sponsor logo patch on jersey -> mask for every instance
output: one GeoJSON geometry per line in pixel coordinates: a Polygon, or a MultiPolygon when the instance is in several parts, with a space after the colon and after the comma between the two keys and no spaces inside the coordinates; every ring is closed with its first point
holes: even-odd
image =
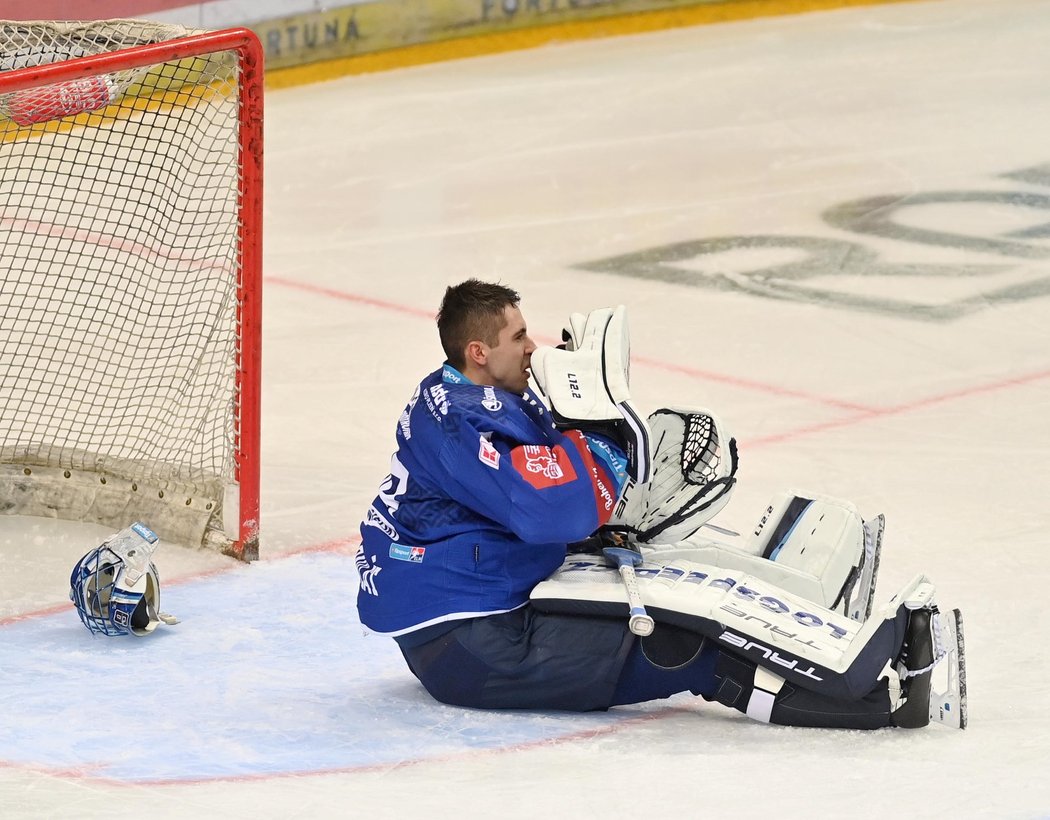
{"type": "Polygon", "coordinates": [[[399,540],[399,536],[396,530],[390,521],[377,510],[374,505],[370,505],[365,521],[366,525],[375,527],[379,529],[391,539],[395,541],[399,540]]]}
{"type": "Polygon", "coordinates": [[[391,544],[389,552],[390,557],[397,560],[405,561],[415,563],[421,563],[424,558],[426,548],[417,546],[407,546],[395,544],[391,544]]]}
{"type": "Polygon", "coordinates": [[[500,456],[499,452],[487,437],[483,435],[480,438],[480,445],[478,457],[480,461],[495,469],[499,469],[500,456]]]}
{"type": "Polygon", "coordinates": [[[503,406],[501,401],[497,397],[493,387],[485,387],[483,391],[484,397],[481,402],[482,406],[491,412],[497,412],[502,409],[503,406]]]}
{"type": "Polygon", "coordinates": [[[616,500],[606,483],[602,478],[599,471],[596,467],[592,469],[592,478],[594,486],[597,492],[597,502],[600,510],[604,510],[607,514],[611,512],[616,500]]]}
{"type": "Polygon", "coordinates": [[[399,419],[398,423],[405,440],[411,440],[411,434],[410,419],[411,413],[419,397],[419,386],[417,386],[414,391],[411,398],[408,403],[399,419]]]}
{"type": "Polygon", "coordinates": [[[542,445],[523,445],[512,450],[512,461],[516,469],[530,484],[538,489],[543,489],[571,482],[577,477],[566,450],[560,444],[553,448],[542,445]]]}
{"type": "Polygon", "coordinates": [[[355,558],[355,562],[360,578],[360,589],[367,594],[378,597],[379,593],[376,584],[376,577],[383,569],[375,564],[377,556],[372,554],[371,559],[364,553],[363,546],[358,549],[355,558]]]}
{"type": "Polygon", "coordinates": [[[441,415],[447,415],[448,411],[448,392],[442,383],[430,387],[430,393],[441,415]]]}
{"type": "Polygon", "coordinates": [[[437,421],[442,422],[444,416],[448,415],[448,391],[442,384],[432,385],[429,389],[423,391],[421,396],[425,404],[428,411],[437,421]]]}
{"type": "Polygon", "coordinates": [[[443,381],[455,384],[464,384],[468,383],[467,379],[457,370],[447,363],[444,363],[442,370],[442,379],[443,381]]]}
{"type": "Polygon", "coordinates": [[[403,436],[407,440],[411,440],[410,412],[407,408],[401,415],[398,422],[400,428],[403,436]]]}

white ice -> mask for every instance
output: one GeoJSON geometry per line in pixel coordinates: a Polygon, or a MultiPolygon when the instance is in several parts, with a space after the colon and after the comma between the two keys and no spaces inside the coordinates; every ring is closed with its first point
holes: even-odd
{"type": "Polygon", "coordinates": [[[448,818],[627,817],[1045,817],[1050,815],[1050,721],[1044,708],[1050,671],[1044,604],[1050,584],[1050,285],[1050,3],[1045,0],[940,0],[804,14],[571,44],[344,79],[267,95],[262,561],[250,566],[166,544],[157,555],[166,607],[183,621],[144,641],[91,638],[66,600],[69,569],[104,532],[92,526],[0,517],[0,817],[448,818]],[[625,302],[633,329],[635,397],[645,409],[678,402],[713,407],[731,424],[742,449],[739,489],[716,523],[747,532],[773,492],[789,487],[843,497],[889,520],[878,597],[883,601],[920,570],[936,580],[942,605],[962,607],[967,625],[971,728],[863,733],[773,728],[687,696],[598,715],[480,713],[439,706],[422,693],[389,640],[364,634],[356,619],[353,555],[359,517],[387,470],[395,421],[418,379],[441,361],[432,318],[445,286],[468,276],[502,280],[523,291],[523,311],[537,340],[554,340],[569,311],[625,302]],[[874,197],[862,216],[887,228],[879,237],[824,216],[874,197]],[[654,280],[595,270],[597,261],[646,252],[634,267],[666,274],[654,280]],[[654,250],[683,243],[680,259],[654,250]]]}

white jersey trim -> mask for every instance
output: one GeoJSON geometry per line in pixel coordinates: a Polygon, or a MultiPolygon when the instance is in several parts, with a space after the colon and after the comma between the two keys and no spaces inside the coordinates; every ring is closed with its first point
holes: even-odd
{"type": "Polygon", "coordinates": [[[511,608],[486,611],[450,613],[403,629],[391,631],[380,631],[366,627],[370,632],[390,637],[398,637],[415,632],[440,623],[499,614],[510,612],[525,606],[529,602],[528,601],[511,608]]]}

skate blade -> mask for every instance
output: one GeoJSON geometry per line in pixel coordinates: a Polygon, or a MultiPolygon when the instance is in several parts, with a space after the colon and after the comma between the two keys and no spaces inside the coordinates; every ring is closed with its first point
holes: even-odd
{"type": "Polygon", "coordinates": [[[955,608],[945,620],[943,641],[947,652],[944,662],[935,669],[931,683],[930,720],[953,728],[965,729],[968,722],[964,635],[961,611],[955,608]]]}

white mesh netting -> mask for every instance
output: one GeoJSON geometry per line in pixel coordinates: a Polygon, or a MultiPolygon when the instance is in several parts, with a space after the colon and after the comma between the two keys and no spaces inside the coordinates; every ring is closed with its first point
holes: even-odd
{"type": "MultiPolygon", "coordinates": [[[[0,94],[0,422],[1,498],[20,499],[18,512],[95,520],[121,528],[139,517],[166,538],[192,543],[221,538],[223,495],[234,482],[237,431],[238,295],[238,63],[232,54],[218,54],[79,78],[0,94]]],[[[187,36],[185,28],[132,21],[99,21],[91,24],[0,23],[0,82],[6,72],[187,36]]]]}

